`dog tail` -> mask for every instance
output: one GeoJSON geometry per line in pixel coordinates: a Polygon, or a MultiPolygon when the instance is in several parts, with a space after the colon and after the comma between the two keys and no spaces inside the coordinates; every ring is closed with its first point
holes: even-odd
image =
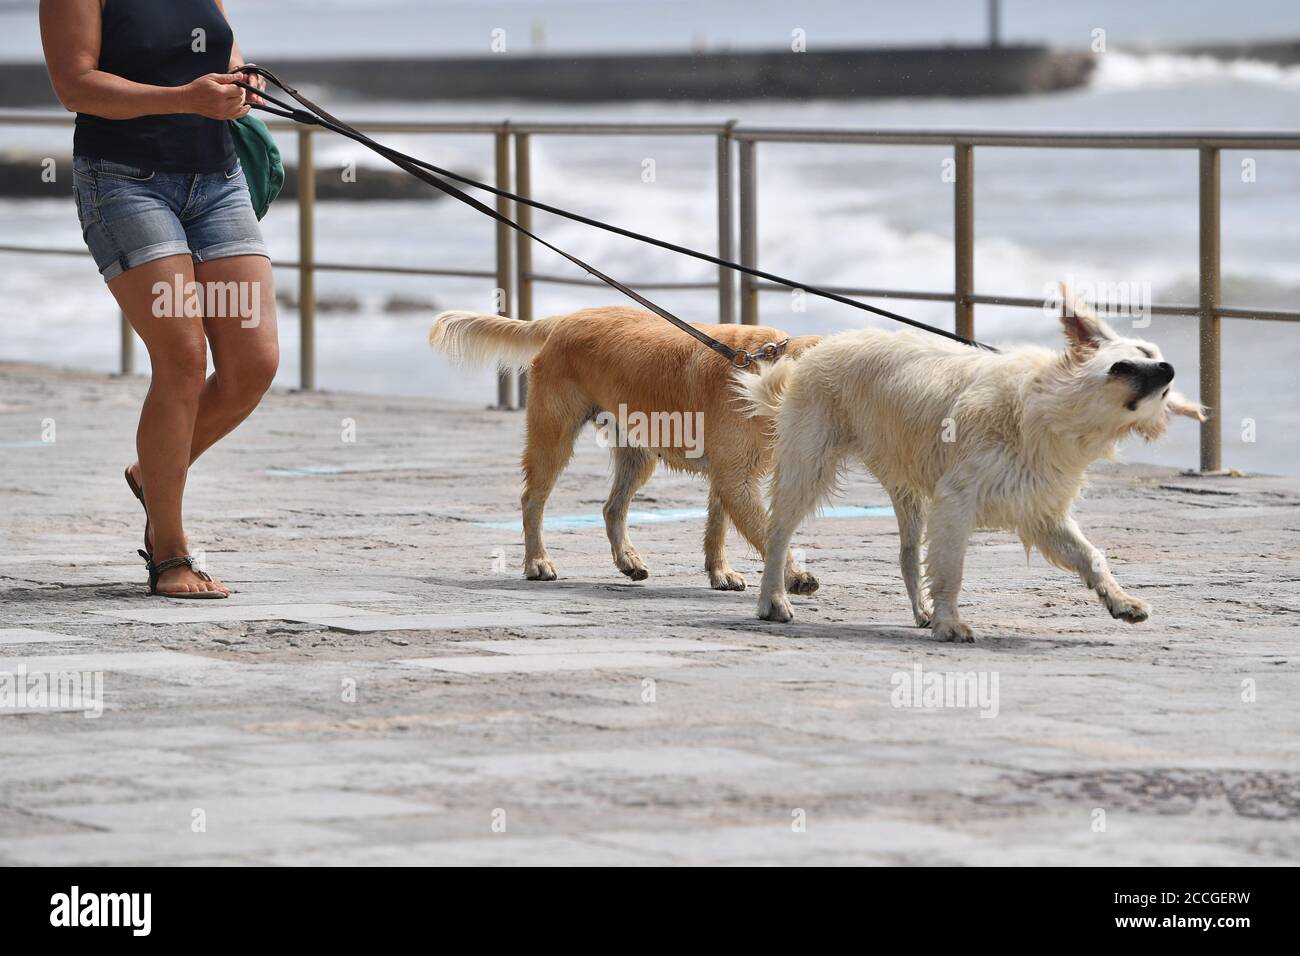
{"type": "Polygon", "coordinates": [[[473,365],[496,364],[503,367],[525,368],[549,338],[553,325],[546,320],[526,321],[463,310],[443,311],[435,318],[429,334],[429,346],[457,362],[473,365]]]}
{"type": "Polygon", "coordinates": [[[742,410],[748,417],[763,418],[775,418],[778,412],[785,392],[796,369],[797,359],[790,357],[783,357],[774,362],[759,362],[755,372],[740,368],[733,372],[733,390],[740,400],[742,410]]]}

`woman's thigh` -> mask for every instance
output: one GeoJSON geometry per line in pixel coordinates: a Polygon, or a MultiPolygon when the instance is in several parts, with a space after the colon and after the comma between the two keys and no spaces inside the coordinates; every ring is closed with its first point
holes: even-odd
{"type": "Polygon", "coordinates": [[[202,305],[195,284],[194,266],[191,256],[187,253],[153,260],[122,272],[108,282],[108,286],[126,317],[149,351],[155,379],[174,373],[200,377],[206,372],[206,351],[202,305]]]}

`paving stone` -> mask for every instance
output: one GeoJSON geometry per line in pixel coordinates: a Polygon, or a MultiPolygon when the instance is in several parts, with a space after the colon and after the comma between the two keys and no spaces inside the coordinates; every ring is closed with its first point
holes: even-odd
{"type": "Polygon", "coordinates": [[[558,616],[503,609],[496,612],[477,612],[438,614],[350,614],[342,616],[326,612],[297,615],[292,619],[324,626],[349,633],[363,633],[396,630],[467,630],[506,627],[577,626],[582,621],[558,616]]]}
{"type": "Polygon", "coordinates": [[[547,638],[538,640],[514,640],[457,642],[456,648],[470,648],[510,655],[524,655],[574,653],[618,653],[670,651],[691,652],[727,651],[744,651],[752,649],[741,645],[672,638],[629,639],[547,638]]]}
{"type": "Polygon", "coordinates": [[[333,739],[299,739],[228,748],[218,748],[204,753],[205,758],[230,764],[229,772],[236,773],[239,764],[274,767],[291,767],[322,764],[329,761],[422,762],[434,757],[445,756],[445,746],[439,746],[438,740],[417,736],[368,737],[333,739]]]}
{"type": "MultiPolygon", "coordinates": [[[[0,734],[0,756],[9,757],[86,752],[94,747],[85,734],[53,733],[26,730],[11,724],[6,733],[0,734]]],[[[135,740],[140,740],[137,733],[135,740]]]]}
{"type": "Polygon", "coordinates": [[[0,672],[14,672],[23,667],[29,673],[110,672],[137,673],[169,679],[192,679],[201,673],[238,670],[241,665],[202,656],[164,650],[157,651],[12,657],[0,657],[0,672]]]}
{"type": "Polygon", "coordinates": [[[561,778],[578,771],[614,774],[630,777],[716,775],[766,773],[787,765],[764,756],[727,748],[703,747],[663,747],[659,748],[631,748],[620,750],[501,754],[478,757],[445,758],[438,763],[461,768],[482,776],[530,779],[561,778]]]}
{"type": "Polygon", "coordinates": [[[400,660],[403,665],[464,674],[535,674],[565,671],[602,670],[660,670],[689,666],[698,662],[689,658],[647,653],[609,653],[588,654],[570,653],[441,657],[400,660]]]}
{"type": "MultiPolygon", "coordinates": [[[[183,774],[157,767],[145,768],[131,777],[133,783],[158,797],[220,793],[225,797],[262,795],[269,793],[285,794],[306,790],[337,789],[372,792],[420,788],[423,792],[434,786],[455,788],[465,781],[465,773],[453,767],[431,763],[406,760],[348,760],[327,750],[324,755],[336,758],[327,763],[305,763],[232,766],[228,764],[189,766],[183,774]]],[[[433,814],[439,808],[430,804],[425,809],[433,814]]]]}
{"type": "Polygon", "coordinates": [[[87,642],[91,638],[80,636],[71,636],[48,631],[20,628],[0,628],[0,645],[8,645],[46,643],[66,643],[87,642]]]}
{"type": "Polygon", "coordinates": [[[195,758],[176,751],[159,750],[143,746],[86,752],[59,752],[47,754],[34,753],[20,757],[6,758],[5,772],[26,783],[37,781],[55,781],[92,775],[99,779],[132,779],[139,775],[152,772],[173,775],[200,764],[195,758]]]}
{"type": "Polygon", "coordinates": [[[961,833],[939,827],[905,821],[887,820],[865,821],[819,821],[814,812],[810,820],[805,809],[804,830],[796,833],[794,811],[805,808],[794,806],[769,824],[676,831],[671,838],[665,832],[601,832],[590,835],[592,841],[640,851],[646,864],[670,855],[675,861],[700,865],[752,864],[760,862],[794,864],[825,860],[830,856],[843,857],[842,862],[878,863],[887,861],[892,853],[937,865],[961,865],[964,856],[979,847],[982,841],[961,833]]]}
{"type": "MultiPolygon", "coordinates": [[[[382,603],[403,604],[415,600],[415,596],[399,594],[387,591],[362,589],[351,590],[345,589],[301,589],[295,586],[292,593],[295,601],[307,605],[345,606],[357,603],[382,603]]],[[[221,603],[233,606],[273,606],[279,608],[286,606],[284,589],[256,590],[249,588],[234,592],[221,603]]],[[[355,609],[360,613],[368,613],[368,609],[355,609]]],[[[288,607],[297,607],[296,603],[288,607]]]]}
{"type": "Polygon", "coordinates": [[[578,837],[562,836],[516,837],[507,833],[476,839],[415,842],[407,844],[345,845],[323,850],[289,850],[274,854],[265,862],[286,866],[402,866],[425,867],[448,866],[632,866],[647,863],[646,855],[637,850],[603,845],[578,837]]]}
{"type": "Polygon", "coordinates": [[[241,622],[271,620],[308,621],[320,617],[339,619],[347,617],[363,617],[374,613],[369,609],[329,604],[262,604],[258,603],[242,604],[225,600],[201,600],[167,599],[161,606],[147,607],[87,609],[90,614],[149,624],[176,624],[241,622]]]}
{"type": "Polygon", "coordinates": [[[237,828],[241,822],[265,823],[283,820],[307,821],[352,819],[361,817],[424,814],[432,812],[429,806],[383,796],[332,790],[309,790],[242,797],[226,797],[219,790],[205,797],[199,796],[186,800],[156,800],[125,803],[99,803],[46,809],[48,816],[87,826],[113,830],[188,831],[192,813],[196,808],[205,811],[209,832],[237,828]]]}
{"type": "Polygon", "coordinates": [[[191,833],[187,816],[180,827],[163,831],[143,829],[107,832],[85,831],[62,834],[0,839],[0,856],[21,865],[34,866],[68,866],[171,863],[212,854],[246,854],[254,858],[300,847],[317,848],[354,842],[357,837],[335,828],[280,820],[269,824],[254,824],[244,821],[217,829],[210,825],[206,833],[191,833]]]}
{"type": "MultiPolygon", "coordinates": [[[[149,727],[146,736],[150,747],[160,749],[201,750],[205,748],[241,746],[258,746],[274,739],[265,735],[225,726],[201,725],[179,725],[181,726],[149,727]]],[[[131,746],[140,742],[143,733],[138,729],[114,728],[110,725],[102,723],[77,737],[85,748],[94,749],[131,746]]]]}

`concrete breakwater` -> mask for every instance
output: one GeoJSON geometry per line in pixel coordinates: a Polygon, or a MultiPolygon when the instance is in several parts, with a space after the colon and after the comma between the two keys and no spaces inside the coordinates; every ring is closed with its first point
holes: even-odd
{"type": "Polygon", "coordinates": [[[1205,56],[1224,61],[1247,59],[1254,60],[1286,66],[1300,63],[1300,39],[1285,40],[1249,41],[1199,44],[1182,47],[1177,52],[1188,55],[1205,56]]]}
{"type": "Polygon", "coordinates": [[[378,60],[370,61],[307,60],[282,62],[278,67],[296,83],[306,82],[367,97],[394,99],[518,99],[534,101],[589,102],[645,99],[691,101],[755,99],[858,98],[913,96],[975,96],[1023,94],[1078,86],[1085,82],[1093,66],[1090,55],[1053,51],[1037,46],[854,50],[718,52],[704,54],[506,55],[472,58],[378,60]]]}
{"type": "MultiPolygon", "coordinates": [[[[388,170],[357,166],[354,179],[344,177],[342,167],[316,167],[316,197],[321,200],[349,200],[353,201],[384,200],[439,199],[444,195],[399,169],[388,170]]],[[[71,155],[48,156],[31,153],[9,153],[0,154],[0,198],[21,199],[35,199],[72,195],[71,155]],[[55,178],[52,183],[43,173],[50,159],[54,160],[55,178]]],[[[296,199],[298,178],[296,165],[286,163],[286,180],[280,199],[296,199]]]]}
{"type": "MultiPolygon", "coordinates": [[[[1008,45],[816,50],[798,53],[788,50],[589,54],[502,54],[473,57],[316,59],[264,58],[265,64],[294,85],[311,84],[362,97],[407,100],[483,100],[506,99],[557,102],[591,102],[645,99],[691,101],[713,100],[1015,95],[1075,87],[1085,83],[1094,66],[1091,54],[1053,50],[1041,45],[1008,45]]],[[[0,106],[56,105],[42,64],[0,64],[0,106]]]]}

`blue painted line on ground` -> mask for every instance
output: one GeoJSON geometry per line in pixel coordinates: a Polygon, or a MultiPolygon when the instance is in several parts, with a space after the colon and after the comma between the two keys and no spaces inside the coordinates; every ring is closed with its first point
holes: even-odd
{"type": "Polygon", "coordinates": [[[53,445],[53,442],[48,442],[37,440],[22,440],[18,441],[0,441],[0,448],[10,448],[14,449],[46,447],[53,445]]]}
{"type": "MultiPolygon", "coordinates": [[[[630,511],[627,520],[629,525],[641,525],[706,519],[707,511],[703,509],[671,509],[662,511],[630,511]]],[[[891,506],[860,506],[842,505],[827,507],[818,513],[818,517],[835,519],[877,517],[892,517],[894,512],[891,506]]],[[[545,529],[604,528],[604,520],[602,514],[553,515],[544,519],[545,529]]],[[[507,521],[487,522],[476,522],[476,526],[494,529],[517,531],[523,530],[519,518],[507,521]]]]}
{"type": "Polygon", "coordinates": [[[343,469],[335,467],[325,467],[284,468],[268,468],[265,472],[268,476],[279,477],[334,475],[343,474],[343,469]]]}

